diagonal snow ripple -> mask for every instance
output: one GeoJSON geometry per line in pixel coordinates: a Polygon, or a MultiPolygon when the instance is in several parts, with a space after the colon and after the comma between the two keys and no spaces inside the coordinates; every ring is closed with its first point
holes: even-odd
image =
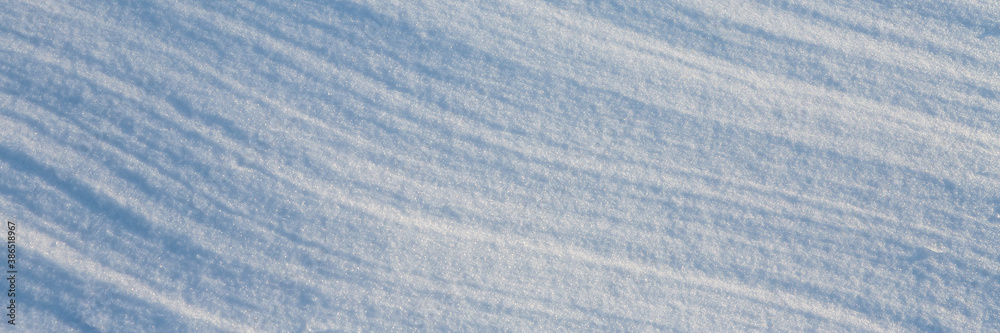
{"type": "Polygon", "coordinates": [[[915,4],[785,1],[471,1],[176,1],[11,1],[0,5],[0,215],[23,225],[22,328],[32,331],[484,331],[747,331],[1000,331],[1000,154],[999,7],[983,1],[915,4]]]}

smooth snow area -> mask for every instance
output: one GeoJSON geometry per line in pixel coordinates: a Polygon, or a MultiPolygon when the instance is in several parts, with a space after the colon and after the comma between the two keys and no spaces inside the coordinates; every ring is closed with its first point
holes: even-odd
{"type": "Polygon", "coordinates": [[[999,331],[1000,319],[1000,5],[992,1],[710,1],[574,0],[530,1],[343,0],[339,1],[16,0],[0,2],[0,218],[17,221],[19,230],[18,329],[37,332],[238,331],[802,331],[999,331]]]}

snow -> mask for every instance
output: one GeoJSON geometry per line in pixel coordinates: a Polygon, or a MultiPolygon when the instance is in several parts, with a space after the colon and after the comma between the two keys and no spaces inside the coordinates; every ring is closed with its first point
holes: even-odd
{"type": "Polygon", "coordinates": [[[18,327],[26,331],[495,331],[1000,331],[1000,6],[989,2],[715,1],[548,0],[536,1],[343,0],[339,1],[33,1],[0,3],[0,217],[19,223],[18,327]]]}

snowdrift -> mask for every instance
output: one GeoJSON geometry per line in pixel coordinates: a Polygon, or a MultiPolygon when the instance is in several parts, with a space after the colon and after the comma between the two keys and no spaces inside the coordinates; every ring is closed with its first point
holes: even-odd
{"type": "Polygon", "coordinates": [[[15,1],[0,5],[0,217],[17,223],[17,327],[27,331],[507,331],[1000,331],[1000,6],[988,2],[726,1],[434,1],[274,1],[15,1]]]}

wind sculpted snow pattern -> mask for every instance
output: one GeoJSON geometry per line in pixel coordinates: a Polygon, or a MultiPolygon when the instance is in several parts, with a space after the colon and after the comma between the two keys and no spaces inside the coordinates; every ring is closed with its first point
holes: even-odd
{"type": "Polygon", "coordinates": [[[1000,7],[993,2],[790,1],[363,1],[55,1],[0,2],[0,217],[18,222],[21,229],[19,328],[30,331],[322,331],[343,330],[684,331],[805,330],[870,331],[1000,331],[1000,7]]]}

